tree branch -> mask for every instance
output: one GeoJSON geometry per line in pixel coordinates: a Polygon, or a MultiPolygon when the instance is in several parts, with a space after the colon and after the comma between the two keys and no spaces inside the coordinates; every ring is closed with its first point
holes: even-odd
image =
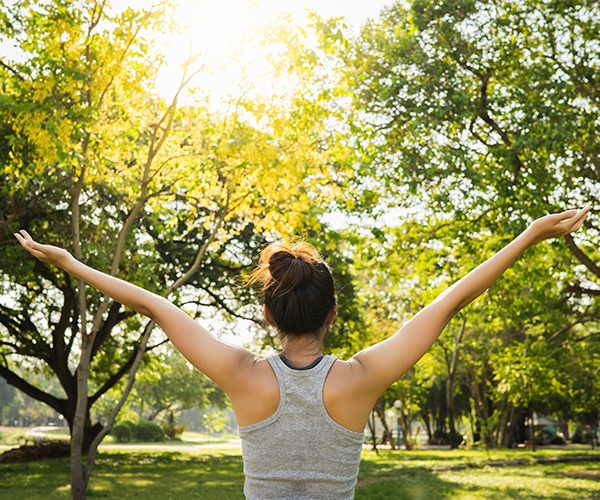
{"type": "Polygon", "coordinates": [[[584,319],[592,305],[588,305],[588,306],[580,317],[575,321],[558,330],[548,338],[546,340],[547,343],[549,343],[556,339],[559,336],[568,331],[573,327],[578,324],[584,323],[584,319]]]}
{"type": "Polygon", "coordinates": [[[202,290],[210,296],[213,300],[213,304],[204,304],[199,301],[193,301],[193,303],[203,306],[213,307],[217,306],[226,311],[226,312],[234,317],[245,320],[251,321],[261,326],[264,326],[264,321],[259,320],[255,318],[250,318],[239,314],[234,311],[218,296],[209,289],[204,287],[201,287],[202,290]]]}
{"type": "Polygon", "coordinates": [[[516,183],[523,165],[507,133],[490,117],[488,109],[488,86],[492,73],[492,69],[489,67],[485,74],[480,75],[481,84],[480,89],[480,94],[479,115],[495,132],[499,134],[502,140],[512,153],[514,165],[513,166],[513,182],[516,183]]]}
{"type": "Polygon", "coordinates": [[[0,59],[0,65],[15,75],[21,82],[25,81],[25,78],[16,70],[6,63],[0,59]]]}
{"type": "Polygon", "coordinates": [[[4,365],[0,363],[0,375],[6,380],[8,384],[12,385],[29,396],[35,399],[45,403],[62,415],[66,415],[65,401],[49,394],[35,387],[19,376],[4,365]]]}
{"type": "Polygon", "coordinates": [[[600,290],[596,289],[592,289],[581,287],[581,286],[577,284],[573,284],[568,287],[567,290],[577,295],[581,295],[600,296],[600,290]]]}
{"type": "Polygon", "coordinates": [[[126,373],[130,370],[133,365],[139,350],[139,346],[134,349],[131,355],[127,361],[121,366],[117,372],[110,376],[107,380],[96,392],[96,393],[89,397],[88,402],[88,408],[90,408],[97,400],[117,383],[123,376],[126,373]]]}
{"type": "Polygon", "coordinates": [[[120,313],[121,304],[113,301],[106,319],[102,325],[98,330],[94,339],[94,345],[92,350],[91,359],[94,358],[102,345],[110,335],[113,327],[122,321],[135,315],[136,313],[130,310],[125,310],[120,313]]]}
{"type": "Polygon", "coordinates": [[[571,234],[564,235],[564,237],[568,247],[573,255],[591,272],[598,277],[600,277],[600,267],[591,260],[576,244],[571,234]]]}

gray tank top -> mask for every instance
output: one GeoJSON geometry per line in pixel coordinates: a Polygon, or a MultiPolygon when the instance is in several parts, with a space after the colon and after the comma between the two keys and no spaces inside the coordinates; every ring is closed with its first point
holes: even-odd
{"type": "Polygon", "coordinates": [[[280,399],[278,408],[272,416],[261,422],[239,428],[242,445],[245,479],[244,491],[248,500],[353,500],[365,434],[349,430],[334,421],[328,414],[323,401],[323,387],[328,373],[336,358],[327,355],[315,366],[306,370],[296,370],[289,368],[277,355],[267,358],[275,373],[279,385],[280,399]]]}

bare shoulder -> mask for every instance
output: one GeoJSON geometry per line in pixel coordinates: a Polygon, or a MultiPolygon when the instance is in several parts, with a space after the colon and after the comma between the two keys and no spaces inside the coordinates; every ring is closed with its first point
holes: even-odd
{"type": "Polygon", "coordinates": [[[347,361],[337,359],[333,364],[328,375],[326,383],[328,390],[345,396],[351,394],[356,394],[366,389],[367,378],[365,370],[362,364],[354,358],[347,361]]]}
{"type": "Polygon", "coordinates": [[[379,395],[379,394],[370,387],[363,367],[355,358],[347,361],[336,360],[331,368],[326,380],[323,393],[324,403],[328,413],[333,420],[347,429],[357,432],[363,432],[371,410],[379,395]]]}
{"type": "Polygon", "coordinates": [[[261,358],[252,353],[248,352],[248,354],[242,358],[239,367],[238,379],[237,384],[245,385],[247,384],[254,385],[266,388],[273,386],[277,386],[277,380],[274,372],[267,358],[261,358]]]}
{"type": "Polygon", "coordinates": [[[279,386],[274,372],[268,360],[249,353],[241,361],[237,375],[232,378],[228,387],[224,389],[231,401],[239,425],[244,426],[258,423],[274,414],[279,404],[279,386]]]}

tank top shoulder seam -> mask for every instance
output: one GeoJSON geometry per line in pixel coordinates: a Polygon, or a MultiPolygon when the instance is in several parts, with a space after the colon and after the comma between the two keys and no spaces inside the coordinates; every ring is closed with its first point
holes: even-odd
{"type": "Polygon", "coordinates": [[[261,429],[275,422],[281,415],[285,409],[286,397],[286,390],[285,379],[282,372],[281,365],[285,366],[282,361],[277,359],[279,356],[270,356],[266,358],[271,366],[275,374],[279,389],[279,403],[277,408],[273,414],[265,419],[256,423],[244,426],[238,426],[238,430],[240,434],[247,432],[250,432],[261,429]]]}
{"type": "Polygon", "coordinates": [[[355,438],[362,438],[364,443],[365,436],[364,432],[357,432],[347,428],[335,421],[329,414],[325,405],[324,397],[323,393],[326,380],[328,374],[334,363],[337,358],[334,358],[327,370],[327,373],[323,381],[323,385],[321,389],[320,399],[319,403],[319,407],[323,418],[333,429],[346,435],[355,438]]]}

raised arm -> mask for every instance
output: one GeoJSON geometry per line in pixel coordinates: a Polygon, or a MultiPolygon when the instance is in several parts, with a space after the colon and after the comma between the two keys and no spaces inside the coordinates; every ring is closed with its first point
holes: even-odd
{"type": "Polygon", "coordinates": [[[443,292],[431,303],[419,312],[391,337],[356,354],[350,361],[357,376],[357,381],[363,388],[366,397],[374,398],[373,403],[381,393],[416,363],[429,349],[455,314],[488,289],[524,251],[540,241],[565,235],[578,230],[581,226],[590,207],[579,211],[573,210],[544,217],[533,222],[528,229],[500,251],[443,292]]]}
{"type": "Polygon", "coordinates": [[[35,242],[27,232],[21,230],[21,234],[14,234],[23,247],[40,260],[60,268],[91,285],[114,300],[133,310],[146,316],[158,324],[178,350],[197,368],[213,380],[227,392],[234,391],[239,382],[240,373],[247,367],[254,365],[255,356],[245,349],[223,342],[212,335],[188,315],[166,299],[132,284],[93,269],[80,262],[65,250],[49,245],[45,245],[35,242]]]}

